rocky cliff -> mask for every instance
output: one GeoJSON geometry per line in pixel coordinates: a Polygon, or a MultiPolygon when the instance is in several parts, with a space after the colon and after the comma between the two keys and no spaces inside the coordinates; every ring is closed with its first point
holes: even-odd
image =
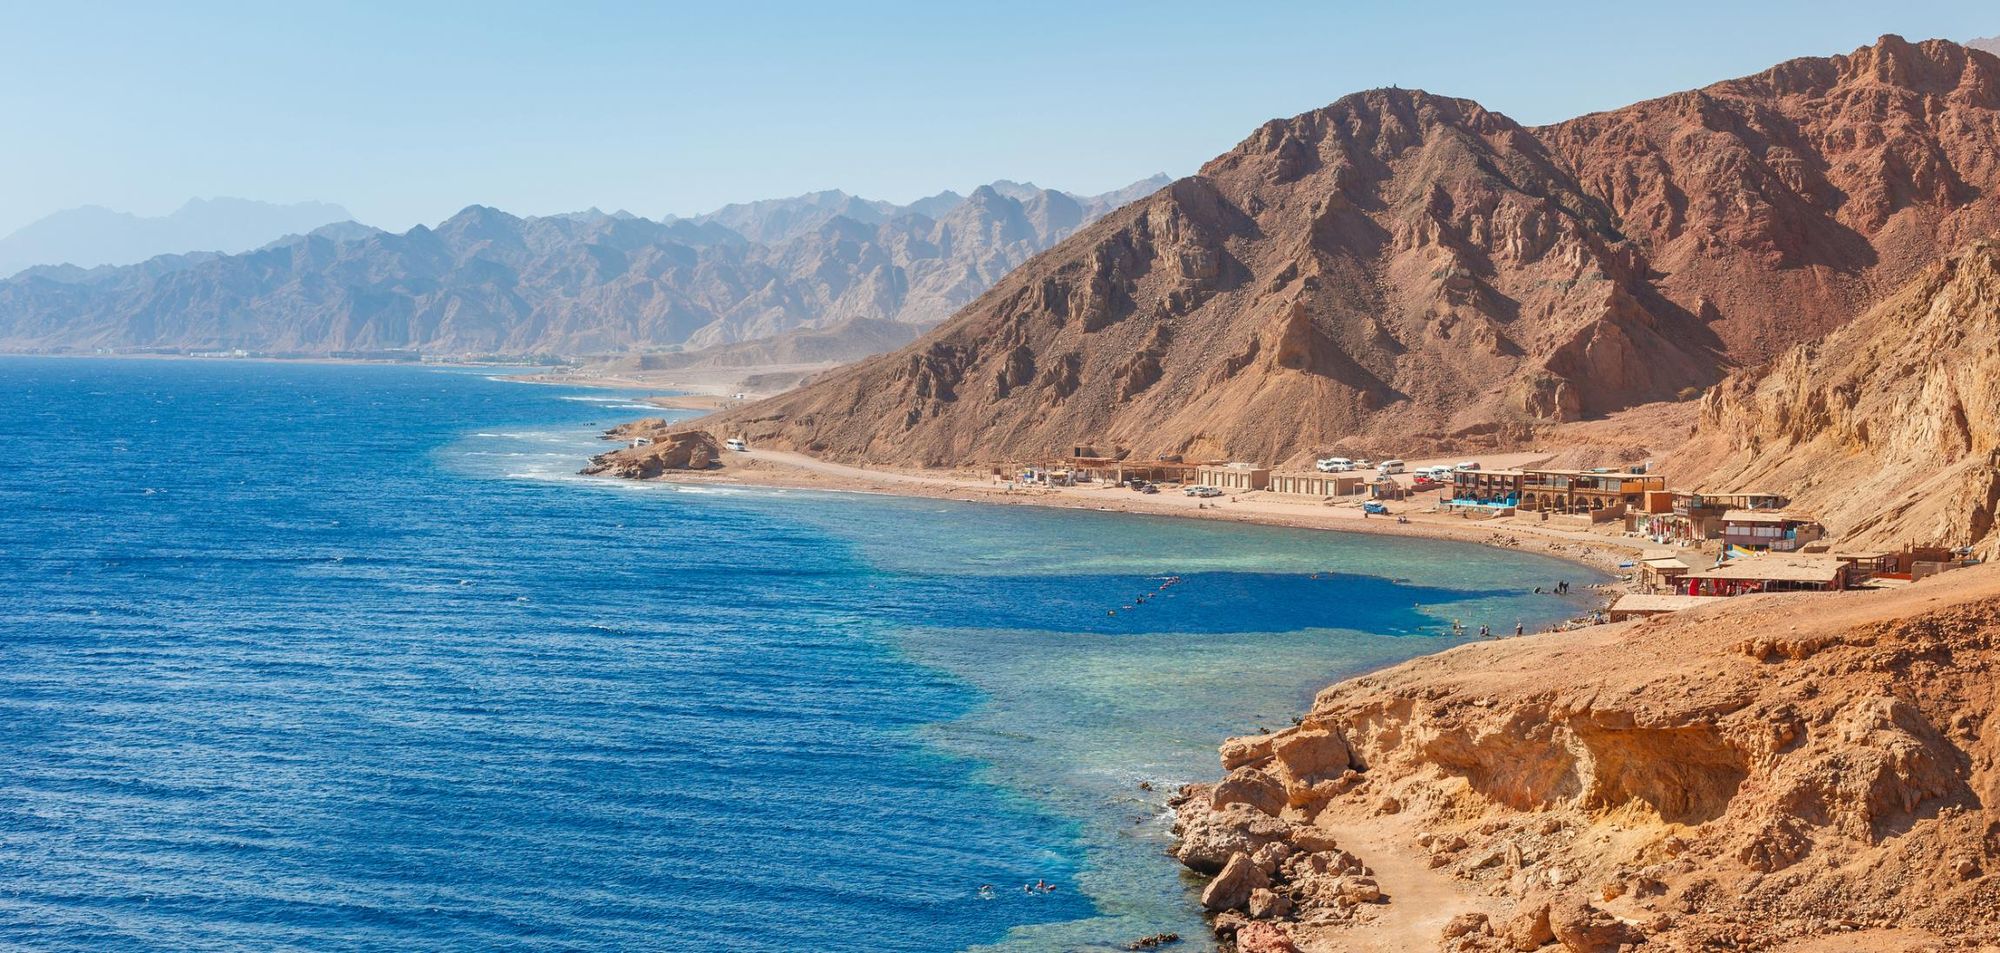
{"type": "Polygon", "coordinates": [[[938,330],[900,351],[726,417],[762,442],[843,458],[929,465],[1040,456],[1083,442],[1132,452],[1281,460],[1306,450],[1341,446],[1398,452],[1519,441],[1539,428],[1651,401],[1680,399],[1843,322],[1961,239],[2000,227],[2000,168],[1990,144],[2000,137],[2000,59],[1937,40],[1916,45],[1891,36],[1850,55],[1793,61],[1752,77],[1536,130],[1472,103],[1403,89],[1374,90],[1263,128],[1191,177],[1111,215],[1022,267],[938,330]]]}
{"type": "Polygon", "coordinates": [[[989,185],[953,202],[926,205],[937,217],[893,206],[852,219],[835,207],[795,230],[759,225],[753,231],[783,236],[770,242],[751,241],[715,221],[652,221],[624,214],[587,213],[526,219],[475,206],[432,228],[421,226],[403,234],[318,232],[242,255],[190,257],[97,271],[42,269],[0,283],[0,350],[183,348],[325,353],[352,350],[414,349],[438,353],[580,354],[674,345],[698,348],[865,320],[933,325],[977,296],[1015,266],[1085,224],[1111,200],[1006,184],[1009,195],[989,185]]]}
{"type": "Polygon", "coordinates": [[[1182,791],[1177,803],[1178,857],[1212,879],[1203,893],[1222,934],[1247,937],[1241,949],[1613,951],[1643,941],[1646,949],[1931,949],[2000,943],[2000,687],[2000,572],[1984,568],[1940,577],[1899,593],[1753,597],[1654,620],[1465,647],[1329,688],[1295,727],[1223,746],[1224,780],[1182,791]],[[1838,937],[1844,946],[1809,946],[1810,939],[1838,937]]]}
{"type": "Polygon", "coordinates": [[[1823,340],[1788,351],[1763,374],[1737,376],[1704,397],[1696,436],[1670,457],[1664,466],[1702,488],[1721,491],[1768,487],[1785,488],[1800,507],[1817,515],[1851,545],[1896,547],[1908,542],[1979,547],[1989,557],[1995,555],[1996,508],[2000,508],[2000,242],[1978,242],[1934,264],[1877,307],[1823,340]]]}

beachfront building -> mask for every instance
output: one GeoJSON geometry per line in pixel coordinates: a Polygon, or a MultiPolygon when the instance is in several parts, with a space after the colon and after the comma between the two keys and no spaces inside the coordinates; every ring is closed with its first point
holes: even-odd
{"type": "Polygon", "coordinates": [[[1727,493],[1675,492],[1670,494],[1671,504],[1665,511],[1650,511],[1636,520],[1633,530],[1659,543],[1672,545],[1693,546],[1723,536],[1723,516],[1733,511],[1753,511],[1780,510],[1789,503],[1789,499],[1779,494],[1757,493],[1727,493]]]}
{"type": "Polygon", "coordinates": [[[1682,578],[1682,594],[1702,596],[1732,596],[1765,592],[1838,591],[1848,588],[1849,565],[1836,557],[1787,554],[1763,554],[1729,560],[1707,570],[1686,573],[1682,578]]]}
{"type": "Polygon", "coordinates": [[[1721,538],[1725,554],[1741,554],[1775,552],[1794,552],[1804,545],[1818,540],[1824,536],[1824,528],[1813,518],[1783,510],[1744,509],[1727,511],[1722,518],[1721,538]]]}
{"type": "Polygon", "coordinates": [[[1314,471],[1272,471],[1269,477],[1270,492],[1303,497],[1328,498],[1353,495],[1361,492],[1366,483],[1366,477],[1356,473],[1325,473],[1314,471]]]}
{"type": "Polygon", "coordinates": [[[1261,467],[1246,463],[1228,463],[1220,465],[1201,465],[1195,470],[1194,479],[1196,483],[1230,491],[1251,491],[1268,489],[1272,471],[1267,467],[1261,467]]]}
{"type": "Polygon", "coordinates": [[[1559,513],[1602,514],[1623,514],[1626,510],[1643,508],[1647,492],[1665,490],[1665,478],[1657,475],[1579,470],[1523,469],[1521,480],[1519,509],[1559,513]]]}
{"type": "Polygon", "coordinates": [[[1448,502],[1510,507],[1519,505],[1525,476],[1522,470],[1459,470],[1452,473],[1450,477],[1448,502]]]}
{"type": "Polygon", "coordinates": [[[1637,567],[1638,582],[1642,588],[1651,593],[1681,591],[1680,582],[1692,569],[1683,559],[1670,555],[1648,555],[1639,560],[1637,567]]]}

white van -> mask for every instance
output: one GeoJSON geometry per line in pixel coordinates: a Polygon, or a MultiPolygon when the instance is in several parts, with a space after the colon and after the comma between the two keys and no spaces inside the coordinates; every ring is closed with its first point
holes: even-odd
{"type": "Polygon", "coordinates": [[[1377,468],[1379,475],[1392,475],[1404,473],[1406,469],[1405,462],[1399,459],[1389,459],[1380,463],[1377,468]]]}
{"type": "Polygon", "coordinates": [[[1354,469],[1354,462],[1348,458],[1332,457],[1316,461],[1316,467],[1321,472],[1346,472],[1354,469]]]}
{"type": "Polygon", "coordinates": [[[1440,482],[1448,482],[1453,472],[1453,468],[1445,465],[1438,465],[1425,468],[1419,471],[1423,475],[1440,482]]]}
{"type": "Polygon", "coordinates": [[[725,441],[726,448],[732,451],[743,452],[748,452],[748,447],[746,441],[741,438],[730,438],[725,441]]]}
{"type": "Polygon", "coordinates": [[[1457,464],[1455,469],[1458,471],[1480,471],[1481,465],[1476,461],[1467,461],[1457,464]]]}

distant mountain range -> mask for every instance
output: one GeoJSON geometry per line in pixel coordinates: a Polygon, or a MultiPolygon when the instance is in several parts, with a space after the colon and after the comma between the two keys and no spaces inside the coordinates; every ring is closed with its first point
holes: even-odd
{"type": "MultiPolygon", "coordinates": [[[[964,205],[969,198],[949,190],[902,205],[860,198],[836,189],[787,198],[732,204],[690,220],[698,222],[720,224],[754,242],[770,244],[788,241],[815,230],[837,216],[865,224],[880,224],[902,216],[915,215],[937,219],[964,205]]],[[[1162,173],[1115,191],[1093,196],[1046,190],[1033,184],[999,180],[987,186],[1002,197],[1031,204],[1049,195],[1065,196],[1081,208],[1085,218],[1092,219],[1164,187],[1171,180],[1162,173]]],[[[668,216],[666,222],[677,221],[676,217],[668,216]]]]}
{"type": "Polygon", "coordinates": [[[870,320],[933,325],[975,298],[1011,269],[1135,195],[1147,194],[1168,180],[1162,175],[1104,195],[1082,196],[1010,182],[993,183],[963,196],[948,192],[902,206],[829,192],[729,207],[695,218],[654,221],[617,211],[524,218],[476,205],[437,225],[394,234],[348,223],[324,227],[240,255],[182,254],[115,268],[41,267],[0,283],[0,349],[20,351],[179,349],[227,349],[314,354],[359,350],[413,349],[439,353],[576,355],[675,346],[691,349],[870,320]]]}
{"type": "Polygon", "coordinates": [[[352,216],[339,205],[314,202],[277,204],[234,198],[194,199],[167,216],[145,217],[92,205],[57,212],[29,224],[0,239],[0,276],[12,275],[30,267],[70,265],[85,269],[105,265],[129,265],[161,255],[198,252],[237,253],[257,248],[277,236],[305,232],[330,223],[349,221],[352,216]]]}
{"type": "Polygon", "coordinates": [[[1966,43],[1969,47],[2000,55],[2000,36],[1973,40],[1966,43]]]}

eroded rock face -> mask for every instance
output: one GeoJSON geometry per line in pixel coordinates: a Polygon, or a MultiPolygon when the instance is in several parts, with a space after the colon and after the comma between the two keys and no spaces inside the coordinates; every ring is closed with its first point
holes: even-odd
{"type": "Polygon", "coordinates": [[[1664,464],[1718,490],[1754,485],[1791,487],[1794,501],[1858,547],[1907,545],[1976,546],[1989,557],[1995,553],[1996,509],[2000,509],[2000,243],[1980,240],[1933,264],[1878,307],[1818,343],[1790,350],[1761,375],[1743,374],[1712,390],[1702,403],[1699,432],[1664,464]]]}
{"type": "Polygon", "coordinates": [[[722,456],[718,443],[712,434],[704,430],[675,430],[663,419],[649,418],[608,430],[605,438],[633,441],[639,444],[593,457],[590,465],[580,472],[587,475],[604,475],[630,479],[650,479],[671,471],[702,471],[720,467],[722,456]]]}
{"type": "Polygon", "coordinates": [[[1399,903],[1394,891],[1335,840],[1403,830],[1401,848],[1477,903],[1438,937],[1439,949],[1609,953],[1641,943],[1662,949],[1763,948],[1800,938],[1874,928],[1918,931],[1943,943],[2000,943],[2000,851],[2000,632],[2000,567],[1962,571],[1893,595],[1864,593],[1741,600],[1709,612],[1459,649],[1330,688],[1296,727],[1224,744],[1225,783],[1175,801],[1183,853],[1207,865],[1236,867],[1213,907],[1283,924],[1300,943],[1338,948],[1341,930],[1368,930],[1399,903]],[[1245,884],[1252,869],[1268,875],[1268,883],[1245,884]]]}

